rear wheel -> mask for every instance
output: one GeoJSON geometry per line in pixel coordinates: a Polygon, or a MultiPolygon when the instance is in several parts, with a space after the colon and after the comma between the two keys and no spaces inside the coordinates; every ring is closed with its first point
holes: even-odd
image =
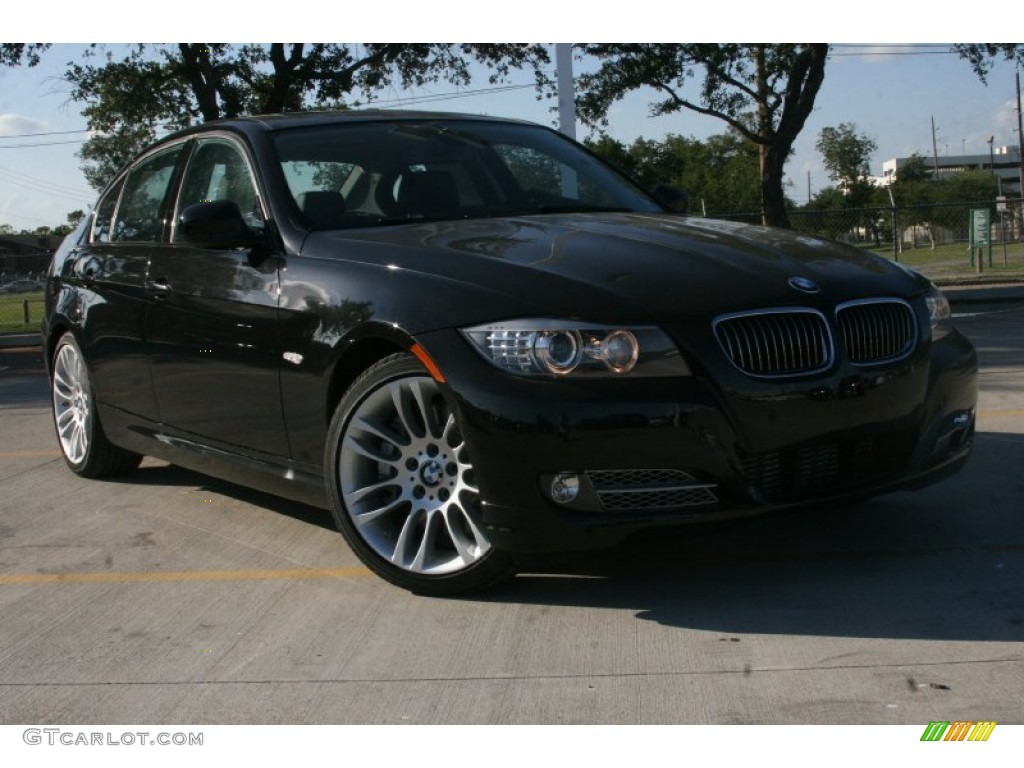
{"type": "Polygon", "coordinates": [[[71,470],[80,476],[94,478],[128,472],[136,468],[142,459],[141,455],[122,449],[110,443],[101,427],[84,359],[72,333],[66,333],[58,340],[52,366],[53,376],[51,383],[53,413],[56,432],[64,459],[71,470]]]}
{"type": "Polygon", "coordinates": [[[406,355],[391,355],[365,371],[347,391],[332,420],[325,455],[325,472],[336,523],[355,553],[376,573],[396,585],[421,594],[448,595],[482,589],[513,575],[512,555],[491,546],[481,522],[479,492],[476,486],[471,459],[456,418],[437,385],[416,360],[406,355]]]}

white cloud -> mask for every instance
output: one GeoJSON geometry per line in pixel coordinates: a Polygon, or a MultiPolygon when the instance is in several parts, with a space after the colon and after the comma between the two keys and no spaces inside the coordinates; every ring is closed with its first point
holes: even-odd
{"type": "Polygon", "coordinates": [[[0,115],[0,138],[16,136],[34,133],[41,133],[47,130],[48,126],[46,122],[12,113],[4,113],[0,115]]]}

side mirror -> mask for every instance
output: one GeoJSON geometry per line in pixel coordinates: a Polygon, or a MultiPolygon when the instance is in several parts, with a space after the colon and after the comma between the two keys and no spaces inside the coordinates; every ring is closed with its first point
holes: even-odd
{"type": "Polygon", "coordinates": [[[687,214],[689,209],[689,197],[688,193],[681,189],[667,184],[659,184],[650,191],[655,200],[663,206],[670,212],[674,213],[687,214]]]}
{"type": "Polygon", "coordinates": [[[216,201],[195,204],[188,206],[181,211],[178,224],[180,236],[187,243],[202,248],[230,248],[255,246],[262,242],[262,236],[248,227],[243,219],[237,204],[229,201],[216,201]]]}

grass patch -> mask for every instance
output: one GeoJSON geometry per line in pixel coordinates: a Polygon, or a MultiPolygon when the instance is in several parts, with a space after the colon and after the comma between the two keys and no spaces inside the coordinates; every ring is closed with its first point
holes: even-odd
{"type": "Polygon", "coordinates": [[[34,292],[13,294],[0,294],[0,333],[16,333],[39,332],[45,308],[44,295],[43,290],[34,292]],[[25,301],[28,301],[28,323],[25,322],[25,301]]]}
{"type": "MultiPolygon", "coordinates": [[[[975,269],[971,266],[970,251],[965,242],[938,246],[934,249],[923,247],[912,249],[906,248],[899,255],[899,261],[927,274],[943,275],[948,274],[969,276],[975,274],[975,269]]],[[[1005,255],[1001,244],[995,244],[992,249],[992,271],[1024,273],[1024,244],[1016,242],[1006,244],[1005,255]]],[[[889,247],[878,249],[866,249],[884,258],[893,259],[893,250],[889,247]]],[[[989,271],[988,252],[984,251],[984,272],[989,271]]]]}

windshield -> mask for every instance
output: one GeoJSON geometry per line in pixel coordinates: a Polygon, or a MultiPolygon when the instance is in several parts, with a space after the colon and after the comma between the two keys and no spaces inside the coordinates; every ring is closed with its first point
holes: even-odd
{"type": "Polygon", "coordinates": [[[539,126],[457,120],[404,121],[356,123],[293,129],[273,133],[283,174],[296,205],[311,229],[333,229],[417,221],[599,211],[662,211],[658,204],[632,183],[563,136],[539,126]]]}

